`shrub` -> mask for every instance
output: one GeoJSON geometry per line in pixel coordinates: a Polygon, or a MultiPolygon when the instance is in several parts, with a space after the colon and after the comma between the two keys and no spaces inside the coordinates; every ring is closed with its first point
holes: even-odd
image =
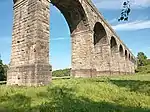
{"type": "Polygon", "coordinates": [[[57,77],[71,76],[70,75],[71,69],[69,68],[65,68],[67,69],[56,70],[52,72],[52,76],[57,77]]]}

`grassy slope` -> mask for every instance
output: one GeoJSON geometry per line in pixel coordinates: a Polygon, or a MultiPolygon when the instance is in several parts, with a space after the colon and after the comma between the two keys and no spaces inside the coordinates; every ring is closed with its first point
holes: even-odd
{"type": "Polygon", "coordinates": [[[5,85],[1,85],[0,88],[0,112],[150,112],[150,75],[136,75],[134,76],[123,76],[107,78],[105,77],[101,78],[89,79],[75,79],[57,80],[53,81],[53,83],[46,87],[40,87],[36,88],[32,87],[6,87],[5,85]]]}
{"type": "Polygon", "coordinates": [[[149,65],[139,67],[137,70],[138,72],[143,74],[144,73],[150,73],[150,64],[147,64],[149,65]]]}

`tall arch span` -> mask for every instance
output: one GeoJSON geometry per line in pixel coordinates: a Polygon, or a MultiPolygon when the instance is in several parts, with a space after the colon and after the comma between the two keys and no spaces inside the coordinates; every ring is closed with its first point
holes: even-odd
{"type": "MultiPolygon", "coordinates": [[[[113,36],[116,42],[116,46],[115,57],[113,59],[117,59],[120,55],[119,54],[119,49],[118,45],[122,44],[123,48],[127,50],[133,58],[133,60],[136,60],[131,52],[120,39],[108,23],[104,19],[103,17],[96,8],[93,4],[91,0],[31,0],[13,0],[14,4],[14,16],[12,38],[12,43],[11,60],[9,69],[8,73],[7,82],[8,85],[23,85],[30,86],[45,85],[51,82],[51,72],[52,68],[49,62],[49,38],[50,33],[49,29],[50,25],[49,26],[50,10],[50,3],[57,7],[64,16],[68,24],[70,30],[72,43],[72,70],[71,74],[75,77],[93,77],[105,74],[109,75],[113,73],[120,73],[119,69],[116,71],[112,69],[114,65],[118,65],[118,69],[120,64],[112,64],[116,62],[121,63],[118,61],[112,61],[112,56],[112,50],[110,41],[112,36],[113,36]]],[[[134,61],[130,62],[130,60],[122,59],[125,60],[120,62],[127,65],[124,67],[130,66],[131,69],[135,65],[134,61]]],[[[125,73],[133,73],[134,69],[132,69],[133,71],[126,69],[125,73]]],[[[123,55],[119,58],[125,58],[125,54],[123,55]]]]}

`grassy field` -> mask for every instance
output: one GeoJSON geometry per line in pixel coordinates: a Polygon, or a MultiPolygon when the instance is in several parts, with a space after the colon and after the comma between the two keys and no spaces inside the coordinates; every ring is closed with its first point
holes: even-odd
{"type": "Polygon", "coordinates": [[[122,76],[116,77],[110,77],[112,78],[103,77],[91,79],[59,79],[55,80],[49,85],[45,87],[37,87],[39,88],[31,87],[6,87],[6,85],[0,85],[0,112],[150,112],[150,73],[145,75],[122,76]]]}

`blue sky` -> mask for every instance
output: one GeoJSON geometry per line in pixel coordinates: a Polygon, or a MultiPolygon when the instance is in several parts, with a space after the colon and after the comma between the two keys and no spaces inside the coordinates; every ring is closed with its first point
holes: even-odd
{"type": "MultiPolygon", "coordinates": [[[[119,17],[121,9],[121,5],[123,1],[124,0],[93,0],[94,3],[99,10],[105,18],[112,26],[120,37],[121,39],[128,47],[133,53],[136,57],[137,53],[137,52],[141,51],[144,52],[150,59],[150,0],[130,0],[131,4],[131,8],[132,10],[128,22],[118,22],[117,19],[119,17]]],[[[71,44],[69,28],[67,24],[65,19],[58,9],[51,5],[50,18],[50,35],[51,39],[50,40],[50,63],[53,67],[53,69],[57,69],[71,67],[71,44]]],[[[12,27],[13,19],[13,4],[12,0],[0,0],[0,52],[2,60],[7,64],[10,62],[11,44],[12,27]]]]}

